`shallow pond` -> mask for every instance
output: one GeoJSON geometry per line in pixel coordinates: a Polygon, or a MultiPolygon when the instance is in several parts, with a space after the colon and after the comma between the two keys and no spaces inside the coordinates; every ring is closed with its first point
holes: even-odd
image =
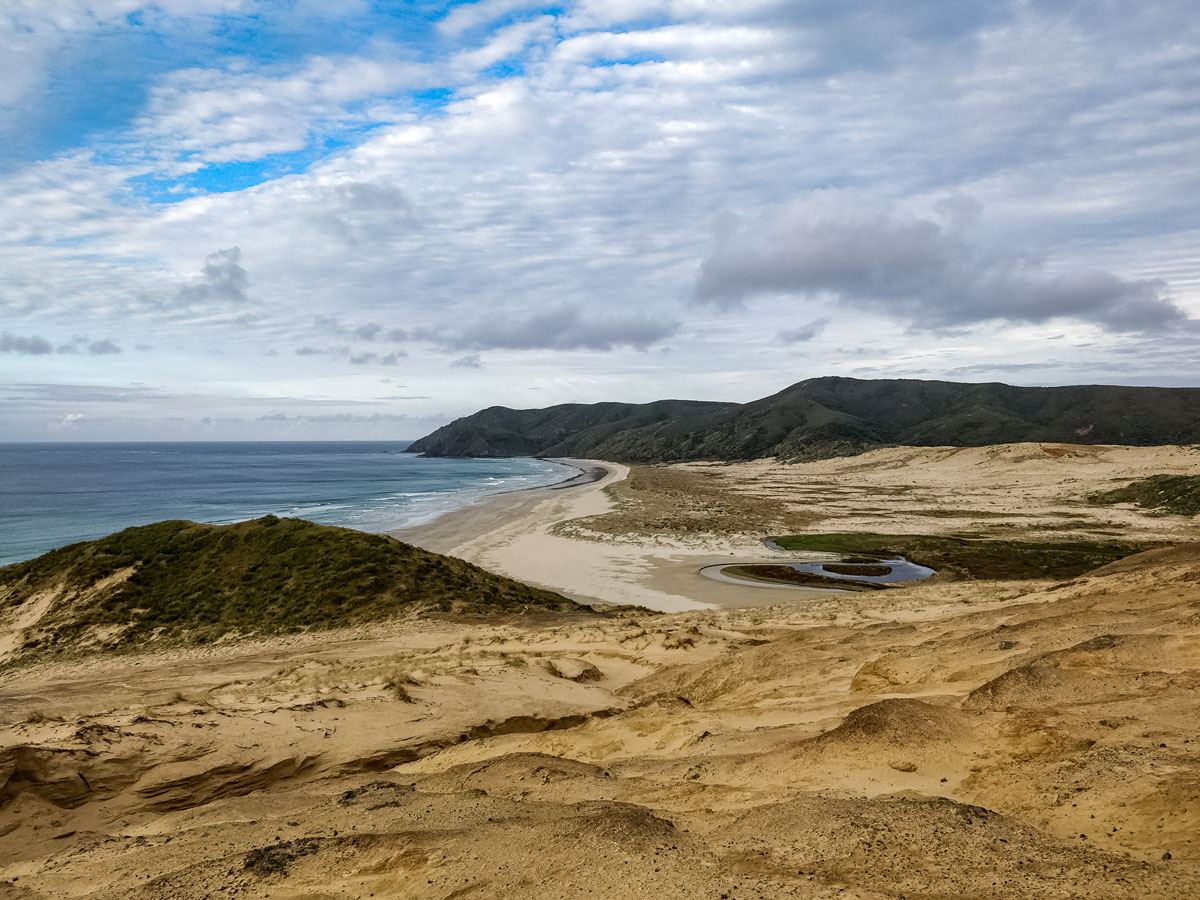
{"type": "Polygon", "coordinates": [[[934,569],[913,563],[901,557],[893,559],[883,559],[867,563],[849,563],[832,560],[824,561],[793,563],[777,561],[772,564],[787,566],[801,572],[839,579],[876,583],[888,583],[918,580],[929,577],[935,573],[934,569]],[[855,573],[851,570],[873,570],[881,567],[891,568],[888,574],[871,575],[855,573]],[[831,571],[828,566],[836,566],[838,571],[831,571]]]}
{"type": "Polygon", "coordinates": [[[773,559],[768,561],[721,564],[706,566],[700,570],[701,574],[713,579],[745,586],[774,588],[785,587],[816,591],[841,592],[837,588],[791,584],[785,581],[754,580],[727,574],[725,569],[755,566],[775,566],[791,568],[798,572],[838,581],[879,584],[907,582],[927,578],[936,573],[934,569],[916,564],[902,557],[857,562],[848,562],[836,559],[822,560],[792,561],[773,559]],[[881,568],[889,571],[880,572],[881,568]]]}

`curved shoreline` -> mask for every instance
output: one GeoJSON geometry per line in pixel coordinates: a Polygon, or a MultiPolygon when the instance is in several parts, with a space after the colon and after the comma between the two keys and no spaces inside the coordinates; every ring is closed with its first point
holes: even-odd
{"type": "Polygon", "coordinates": [[[525,517],[541,502],[562,492],[574,493],[578,489],[609,482],[610,476],[624,475],[617,464],[600,461],[549,457],[546,461],[576,469],[578,473],[553,484],[520,488],[487,495],[470,504],[444,512],[428,522],[387,530],[385,534],[434,552],[456,555],[454,551],[525,517]]]}
{"type": "Polygon", "coordinates": [[[735,589],[748,586],[787,591],[789,599],[802,600],[807,589],[812,598],[833,591],[790,586],[707,578],[699,571],[707,565],[737,563],[739,558],[712,545],[687,549],[666,543],[582,539],[554,534],[556,524],[607,512],[612,502],[603,489],[627,476],[629,468],[614,462],[571,459],[555,461],[603,475],[597,480],[569,479],[558,484],[492,495],[475,504],[443,514],[429,523],[388,532],[391,536],[435,552],[456,556],[493,572],[557,592],[582,603],[592,605],[639,606],[664,612],[767,605],[780,602],[781,595],[735,589]]]}

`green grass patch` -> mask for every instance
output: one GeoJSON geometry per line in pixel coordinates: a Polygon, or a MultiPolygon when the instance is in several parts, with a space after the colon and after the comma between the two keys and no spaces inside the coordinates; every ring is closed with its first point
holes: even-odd
{"type": "Polygon", "coordinates": [[[1172,514],[1191,516],[1200,515],[1200,476],[1170,475],[1156,475],[1135,481],[1124,487],[1113,490],[1091,494],[1088,498],[1089,502],[1098,505],[1109,505],[1121,503],[1131,503],[1148,509],[1159,509],[1172,514]]]}
{"type": "Polygon", "coordinates": [[[773,538],[771,542],[783,549],[886,558],[901,556],[916,564],[932,568],[949,577],[989,580],[1064,579],[1072,578],[1135,553],[1164,545],[1152,543],[1078,541],[1047,543],[1001,540],[951,535],[894,535],[870,533],[792,535],[773,538]]]}
{"type": "Polygon", "coordinates": [[[678,534],[729,534],[768,533],[774,530],[807,526],[815,516],[792,512],[783,501],[742,494],[731,489],[725,480],[710,473],[670,467],[634,466],[626,479],[611,484],[604,489],[615,506],[610,512],[557,524],[552,533],[573,537],[603,535],[622,537],[633,535],[653,537],[678,534]]]}

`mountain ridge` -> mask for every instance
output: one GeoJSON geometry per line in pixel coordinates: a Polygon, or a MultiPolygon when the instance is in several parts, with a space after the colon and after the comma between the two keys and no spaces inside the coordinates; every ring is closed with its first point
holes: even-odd
{"type": "Polygon", "coordinates": [[[1020,387],[997,382],[971,383],[901,379],[865,380],[828,376],[803,380],[767,397],[744,404],[706,401],[663,400],[645,404],[612,403],[566,404],[526,411],[494,406],[459,419],[412,443],[407,451],[433,457],[563,456],[604,458],[624,462],[664,462],[698,460],[743,460],[768,457],[803,460],[849,455],[888,445],[935,446],[973,446],[1031,441],[1145,446],[1200,443],[1200,389],[1095,385],[1020,387]]]}

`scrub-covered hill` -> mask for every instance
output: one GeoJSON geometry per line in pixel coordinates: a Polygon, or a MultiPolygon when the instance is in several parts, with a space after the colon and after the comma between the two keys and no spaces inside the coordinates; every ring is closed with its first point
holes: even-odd
{"type": "Polygon", "coordinates": [[[388,537],[271,516],[222,527],[175,520],[131,528],[98,540],[74,544],[22,563],[0,568],[0,652],[10,659],[85,649],[127,650],[150,643],[203,644],[230,635],[265,635],[344,626],[417,613],[509,614],[527,611],[569,611],[581,608],[560,595],[497,576],[462,561],[421,550],[388,537]]]}
{"type": "Polygon", "coordinates": [[[590,405],[571,404],[536,410],[512,410],[496,406],[458,420],[413,443],[408,450],[432,456],[574,456],[626,461],[741,460],[771,457],[800,460],[841,456],[889,445],[926,446],[969,446],[1036,441],[1147,446],[1200,443],[1200,389],[1090,385],[1047,388],[909,380],[864,380],[830,377],[805,380],[769,397],[743,405],[670,401],[641,405],[605,403],[590,405]]]}

